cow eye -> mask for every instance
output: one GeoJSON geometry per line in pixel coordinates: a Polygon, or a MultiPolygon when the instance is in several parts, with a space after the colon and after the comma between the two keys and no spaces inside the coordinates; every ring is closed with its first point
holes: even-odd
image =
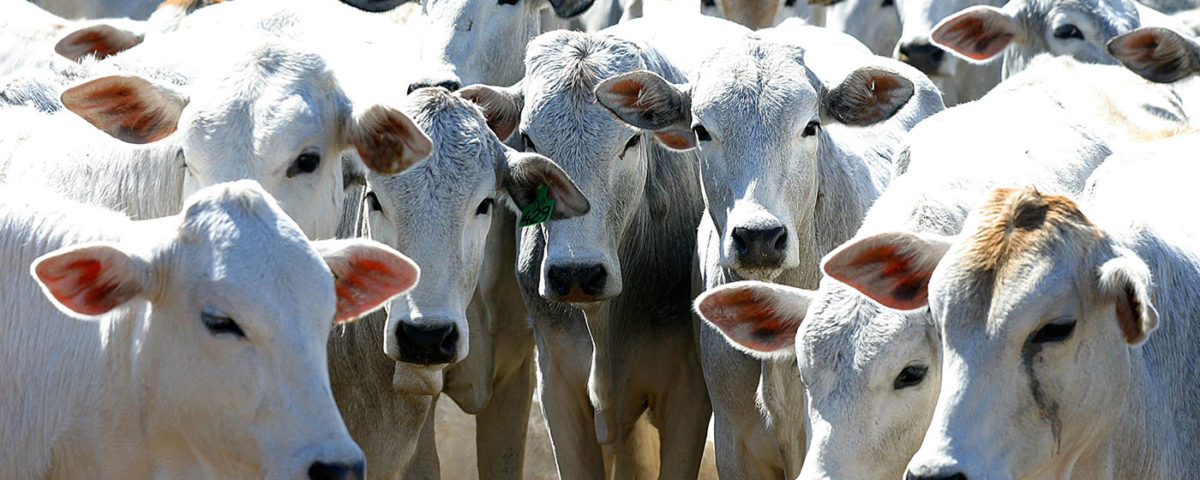
{"type": "Polygon", "coordinates": [[[1064,341],[1070,337],[1076,325],[1076,320],[1069,318],[1053,320],[1039,329],[1032,334],[1029,339],[1029,343],[1035,344],[1054,343],[1059,343],[1064,341]]]}
{"type": "Polygon", "coordinates": [[[1081,31],[1073,24],[1065,24],[1059,26],[1054,29],[1053,34],[1054,37],[1060,39],[1074,39],[1083,40],[1084,37],[1081,31]]]}
{"type": "Polygon", "coordinates": [[[785,0],[785,7],[794,7],[796,2],[796,0],[785,0]]]}
{"type": "Polygon", "coordinates": [[[536,152],[537,148],[531,139],[527,134],[522,134],[521,136],[523,140],[525,146],[525,150],[529,152],[536,152]]]}
{"type": "Polygon", "coordinates": [[[699,141],[711,141],[712,139],[711,135],[703,125],[696,125],[693,129],[699,141]]]}
{"type": "Polygon", "coordinates": [[[310,152],[306,152],[299,155],[288,169],[285,175],[289,178],[302,174],[311,173],[317,169],[320,163],[320,155],[310,152]]]}
{"type": "Polygon", "coordinates": [[[809,137],[817,134],[821,127],[820,123],[817,121],[810,121],[803,130],[802,137],[809,137]]]}
{"type": "Polygon", "coordinates": [[[372,211],[382,211],[382,206],[378,198],[374,192],[368,192],[366,195],[366,202],[372,211]]]}
{"type": "Polygon", "coordinates": [[[478,206],[476,210],[476,215],[487,215],[495,201],[491,198],[485,198],[478,206]]]}
{"type": "Polygon", "coordinates": [[[519,0],[498,0],[498,4],[501,5],[515,5],[517,4],[519,0]]]}
{"type": "Polygon", "coordinates": [[[883,7],[889,7],[894,6],[894,0],[883,0],[880,6],[883,7]]]}
{"type": "Polygon", "coordinates": [[[201,316],[203,324],[213,336],[227,334],[235,336],[239,338],[245,338],[245,334],[234,320],[215,311],[206,308],[202,312],[201,316]]]}
{"type": "Polygon", "coordinates": [[[915,364],[906,366],[895,379],[893,384],[894,390],[899,390],[920,384],[924,379],[927,373],[928,367],[924,365],[915,364]]]}
{"type": "Polygon", "coordinates": [[[641,135],[636,133],[625,145],[623,150],[627,150],[639,144],[640,143],[641,135]]]}

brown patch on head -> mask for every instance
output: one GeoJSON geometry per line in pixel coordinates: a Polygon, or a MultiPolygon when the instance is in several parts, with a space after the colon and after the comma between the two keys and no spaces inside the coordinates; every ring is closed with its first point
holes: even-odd
{"type": "Polygon", "coordinates": [[[1043,251],[1060,242],[1094,241],[1100,238],[1100,231],[1090,223],[1072,200],[1060,195],[1045,195],[1030,187],[1018,189],[1001,188],[994,191],[992,197],[979,211],[984,219],[969,239],[967,251],[961,261],[964,268],[993,281],[1000,276],[1006,265],[1013,259],[1032,252],[1043,251]]]}

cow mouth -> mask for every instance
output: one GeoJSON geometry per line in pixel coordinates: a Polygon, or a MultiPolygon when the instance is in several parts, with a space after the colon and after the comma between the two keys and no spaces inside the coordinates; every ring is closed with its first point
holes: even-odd
{"type": "Polygon", "coordinates": [[[782,272],[782,268],[768,268],[744,267],[742,268],[736,268],[735,271],[739,277],[744,280],[753,280],[767,282],[773,282],[782,272]]]}
{"type": "Polygon", "coordinates": [[[445,364],[432,366],[423,366],[401,363],[397,362],[394,368],[392,383],[393,390],[399,394],[406,395],[437,395],[443,390],[445,364]]]}

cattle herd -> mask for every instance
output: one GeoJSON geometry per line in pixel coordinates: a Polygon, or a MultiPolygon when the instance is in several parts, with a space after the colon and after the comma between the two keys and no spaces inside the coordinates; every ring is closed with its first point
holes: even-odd
{"type": "Polygon", "coordinates": [[[706,447],[712,449],[719,478],[802,480],[1200,479],[1200,323],[1200,268],[1200,133],[1189,119],[1200,112],[1200,0],[456,0],[0,0],[0,479],[248,478],[342,480],[442,478],[437,439],[439,399],[473,416],[478,479],[542,478],[525,469],[531,417],[547,432],[560,479],[698,479],[706,447]]]}

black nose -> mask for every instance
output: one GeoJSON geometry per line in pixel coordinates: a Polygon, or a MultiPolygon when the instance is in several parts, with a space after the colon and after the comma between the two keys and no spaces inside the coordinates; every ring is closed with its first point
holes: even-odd
{"type": "Polygon", "coordinates": [[[354,464],[314,462],[308,470],[308,475],[310,480],[365,480],[365,463],[361,461],[354,464]]]}
{"type": "Polygon", "coordinates": [[[734,227],[732,234],[733,245],[737,256],[738,262],[742,267],[753,268],[777,268],[782,265],[787,247],[787,240],[786,229],[782,226],[771,226],[767,227],[734,227]]]}
{"type": "Polygon", "coordinates": [[[584,265],[553,265],[547,268],[547,282],[551,291],[559,297],[569,297],[573,290],[577,289],[584,295],[588,297],[595,297],[602,292],[606,284],[608,275],[604,266],[600,264],[588,264],[584,265]]]}
{"type": "Polygon", "coordinates": [[[434,365],[450,363],[455,359],[459,335],[454,323],[440,324],[435,326],[413,325],[406,322],[400,322],[396,335],[399,357],[401,362],[424,365],[434,365]]]}
{"type": "Polygon", "coordinates": [[[940,48],[926,41],[916,42],[904,43],[899,46],[899,51],[901,55],[901,60],[915,67],[919,70],[928,75],[932,75],[937,73],[944,58],[945,52],[940,48]]]}
{"type": "Polygon", "coordinates": [[[914,474],[911,472],[906,472],[906,480],[968,480],[968,477],[964,474],[960,472],[946,473],[942,473],[919,475],[914,474]]]}
{"type": "Polygon", "coordinates": [[[440,87],[452,92],[456,91],[461,88],[460,82],[456,80],[442,80],[440,81],[427,79],[414,82],[409,85],[407,93],[410,94],[416,90],[421,88],[440,87]]]}

